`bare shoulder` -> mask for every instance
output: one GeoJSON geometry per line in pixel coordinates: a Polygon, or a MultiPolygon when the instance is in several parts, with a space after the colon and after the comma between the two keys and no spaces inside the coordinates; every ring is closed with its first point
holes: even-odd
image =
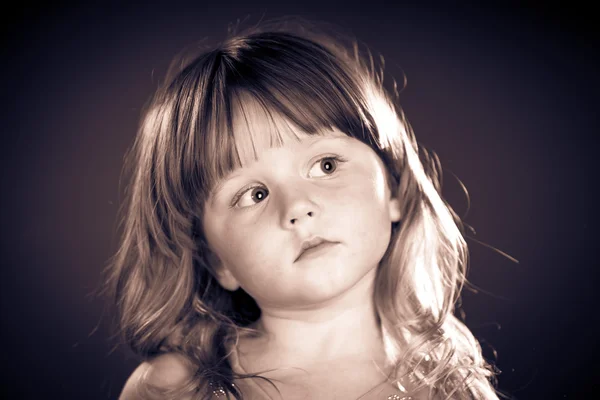
{"type": "Polygon", "coordinates": [[[138,393],[139,384],[143,380],[161,388],[167,389],[176,387],[184,382],[193,372],[192,367],[185,357],[181,355],[173,353],[167,353],[142,363],[136,368],[128,379],[118,400],[143,400],[138,393]]]}

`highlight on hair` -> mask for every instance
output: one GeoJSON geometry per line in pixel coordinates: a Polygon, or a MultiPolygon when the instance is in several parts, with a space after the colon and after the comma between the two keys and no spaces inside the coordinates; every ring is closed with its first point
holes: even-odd
{"type": "Polygon", "coordinates": [[[215,278],[212,257],[201,228],[203,205],[217,182],[240,164],[232,124],[234,109],[244,106],[243,98],[248,95],[269,113],[278,113],[307,133],[314,134],[333,127],[369,145],[386,163],[391,190],[401,199],[403,220],[393,225],[392,239],[377,271],[374,299],[384,338],[388,362],[396,367],[392,379],[398,384],[407,377],[419,388],[427,386],[435,399],[496,399],[495,376],[499,371],[483,359],[480,345],[466,326],[452,313],[466,279],[468,256],[461,220],[441,196],[441,169],[437,157],[420,147],[394,96],[383,85],[383,63],[377,64],[370,53],[362,51],[356,42],[348,46],[341,38],[308,29],[308,24],[294,25],[290,21],[254,27],[242,33],[231,32],[226,40],[173,70],[145,109],[138,134],[126,160],[128,181],[122,219],[121,243],[108,268],[107,287],[118,309],[118,321],[123,340],[143,359],[170,352],[184,355],[196,371],[183,386],[170,390],[155,388],[150,381],[140,387],[147,398],[181,398],[186,394],[196,399],[208,399],[216,386],[239,400],[244,397],[233,383],[234,379],[248,377],[235,375],[228,360],[228,350],[241,334],[258,334],[247,327],[261,316],[257,304],[241,289],[233,293],[222,289],[215,278]]]}

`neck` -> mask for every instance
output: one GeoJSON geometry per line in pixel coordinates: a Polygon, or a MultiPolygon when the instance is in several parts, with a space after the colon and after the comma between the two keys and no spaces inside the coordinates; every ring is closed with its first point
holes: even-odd
{"type": "Polygon", "coordinates": [[[369,273],[351,289],[323,304],[295,310],[272,308],[261,308],[262,314],[255,327],[264,334],[246,350],[260,354],[276,354],[278,362],[282,364],[306,366],[346,360],[382,360],[384,355],[380,329],[373,302],[373,289],[376,269],[369,273]]]}

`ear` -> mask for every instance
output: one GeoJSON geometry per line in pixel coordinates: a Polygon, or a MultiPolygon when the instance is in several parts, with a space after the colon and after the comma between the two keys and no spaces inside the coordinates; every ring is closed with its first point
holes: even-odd
{"type": "Polygon", "coordinates": [[[215,272],[215,277],[221,286],[225,289],[231,291],[237,290],[240,286],[237,280],[233,275],[230,270],[219,258],[211,249],[206,249],[208,262],[209,262],[215,272]]]}
{"type": "Polygon", "coordinates": [[[390,197],[388,208],[390,220],[393,222],[397,222],[400,221],[401,217],[401,213],[400,202],[397,198],[393,197],[390,197]]]}
{"type": "Polygon", "coordinates": [[[235,277],[234,277],[229,268],[224,265],[220,265],[216,270],[216,278],[221,286],[225,289],[229,291],[235,291],[240,288],[240,285],[235,277]]]}

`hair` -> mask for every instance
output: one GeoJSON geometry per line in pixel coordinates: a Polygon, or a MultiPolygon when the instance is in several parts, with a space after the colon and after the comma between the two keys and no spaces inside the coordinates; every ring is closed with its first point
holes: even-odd
{"type": "Polygon", "coordinates": [[[393,224],[390,244],[377,270],[373,299],[381,326],[388,361],[395,365],[394,380],[410,377],[418,388],[429,387],[432,397],[448,399],[497,399],[496,376],[500,371],[483,358],[480,345],[468,328],[453,313],[466,279],[468,250],[464,237],[464,224],[441,195],[442,172],[438,156],[419,145],[399,105],[395,81],[391,91],[384,87],[383,57],[377,63],[370,52],[361,50],[356,40],[349,46],[341,36],[329,35],[301,23],[299,30],[288,23],[255,26],[241,33],[231,32],[223,42],[191,59],[176,62],[144,111],[137,136],[124,162],[129,181],[121,211],[122,235],[117,253],[110,260],[106,285],[117,308],[116,316],[122,338],[136,354],[146,359],[163,353],[180,353],[189,360],[195,373],[178,388],[161,391],[149,382],[142,385],[147,397],[180,398],[184,393],[196,399],[208,398],[216,386],[237,399],[244,398],[232,380],[253,375],[235,375],[229,363],[227,344],[238,340],[240,334],[257,334],[248,327],[260,317],[260,308],[245,291],[228,292],[217,283],[212,256],[201,228],[203,206],[216,182],[241,165],[232,128],[233,109],[244,104],[241,97],[249,96],[269,113],[277,113],[310,135],[334,127],[370,146],[386,164],[390,189],[401,201],[403,220],[393,224]]]}

